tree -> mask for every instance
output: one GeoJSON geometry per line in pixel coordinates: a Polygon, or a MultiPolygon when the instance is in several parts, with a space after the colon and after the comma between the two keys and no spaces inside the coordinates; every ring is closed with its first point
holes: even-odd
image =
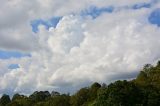
{"type": "Polygon", "coordinates": [[[37,91],[35,92],[31,95],[29,97],[30,100],[31,98],[32,102],[37,103],[38,102],[42,102],[46,100],[47,98],[51,97],[50,93],[47,91],[41,91],[39,92],[37,91]]]}
{"type": "Polygon", "coordinates": [[[4,94],[1,98],[0,101],[0,106],[5,106],[11,102],[9,95],[4,94]]]}
{"type": "Polygon", "coordinates": [[[140,86],[144,87],[151,86],[156,87],[160,89],[160,76],[159,78],[160,74],[160,65],[158,64],[160,64],[158,61],[157,66],[153,67],[152,65],[148,64],[145,65],[143,69],[137,77],[135,81],[135,83],[139,85],[140,86]]]}
{"type": "MultiPolygon", "coordinates": [[[[47,100],[46,104],[45,105],[46,106],[70,106],[70,96],[65,94],[60,95],[54,96],[47,100]]],[[[44,106],[44,105],[43,105],[43,106],[44,106]]]]}
{"type": "Polygon", "coordinates": [[[21,95],[17,93],[18,94],[13,95],[13,97],[11,103],[10,103],[6,106],[31,106],[32,104],[31,100],[26,96],[22,95],[21,95]]]}
{"type": "Polygon", "coordinates": [[[19,93],[17,93],[13,95],[12,101],[21,100],[19,99],[28,98],[26,96],[18,94],[19,93]]]}
{"type": "Polygon", "coordinates": [[[54,96],[59,96],[60,94],[60,93],[56,91],[52,91],[51,94],[52,98],[54,96]]]}
{"type": "Polygon", "coordinates": [[[89,89],[87,88],[81,88],[76,94],[71,97],[71,105],[74,106],[82,106],[86,101],[87,103],[87,100],[89,96],[89,89]]]}
{"type": "Polygon", "coordinates": [[[96,101],[95,106],[135,106],[141,104],[141,93],[140,91],[133,82],[121,81],[117,81],[114,83],[110,84],[107,88],[100,92],[98,96],[98,100],[96,101]]]}
{"type": "Polygon", "coordinates": [[[92,101],[96,99],[97,97],[97,92],[100,87],[101,89],[101,85],[99,83],[95,82],[96,83],[93,83],[89,89],[89,99],[88,97],[89,101],[92,101]]]}
{"type": "Polygon", "coordinates": [[[159,90],[157,91],[158,90],[153,90],[153,87],[152,89],[148,94],[147,106],[159,106],[160,104],[160,94],[159,90]]]}
{"type": "MultiPolygon", "coordinates": [[[[13,101],[8,104],[6,105],[9,106],[23,106],[25,105],[20,105],[17,101],[13,101]]],[[[29,105],[28,104],[28,106],[29,106],[29,105]]]]}

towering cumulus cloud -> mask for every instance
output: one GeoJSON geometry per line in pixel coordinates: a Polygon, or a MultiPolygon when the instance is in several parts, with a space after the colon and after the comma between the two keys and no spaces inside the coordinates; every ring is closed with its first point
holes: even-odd
{"type": "Polygon", "coordinates": [[[122,79],[130,79],[135,78],[137,74],[144,64],[149,63],[153,63],[160,59],[160,54],[159,50],[160,46],[160,26],[155,24],[160,21],[154,16],[159,16],[159,11],[157,11],[160,4],[158,0],[123,0],[119,1],[115,0],[82,0],[80,4],[78,0],[68,0],[67,2],[62,0],[48,0],[44,1],[38,0],[29,1],[14,0],[10,1],[2,0],[4,6],[0,6],[0,29],[0,51],[8,51],[9,56],[6,58],[0,54],[0,65],[0,94],[7,93],[12,95],[14,93],[20,93],[29,94],[36,90],[57,90],[63,92],[73,92],[81,87],[86,86],[95,81],[102,83],[102,82],[109,83],[115,80],[122,79]],[[17,51],[18,55],[14,56],[9,52],[17,51]],[[57,19],[53,17],[62,17],[57,19]],[[36,24],[34,26],[33,19],[36,24]],[[37,29],[35,33],[33,29],[37,29]],[[25,54],[27,55],[20,55],[21,54],[25,54]],[[155,19],[153,24],[153,19],[155,19]],[[92,7],[97,9],[90,8],[92,7]]]}

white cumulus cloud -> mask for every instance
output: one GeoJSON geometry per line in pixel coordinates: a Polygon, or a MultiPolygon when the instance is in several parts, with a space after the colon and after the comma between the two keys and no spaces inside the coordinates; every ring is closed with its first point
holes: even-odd
{"type": "Polygon", "coordinates": [[[0,14],[4,14],[0,19],[1,24],[0,35],[0,49],[19,50],[24,52],[26,51],[30,53],[32,57],[26,57],[18,59],[12,58],[13,59],[0,60],[0,94],[5,93],[10,93],[10,94],[18,92],[27,94],[37,90],[53,90],[53,89],[64,92],[74,91],[80,87],[85,86],[96,81],[109,83],[112,81],[120,79],[127,79],[134,78],[137,74],[142,66],[147,63],[153,63],[160,58],[160,54],[158,48],[160,48],[160,37],[159,35],[160,31],[159,27],[153,25],[148,22],[147,18],[153,8],[144,8],[135,10],[133,9],[122,9],[118,11],[114,11],[113,13],[104,13],[94,19],[88,17],[84,17],[78,14],[82,10],[92,5],[99,7],[108,6],[112,5],[116,7],[130,5],[142,2],[150,2],[150,0],[145,1],[143,0],[130,0],[132,1],[122,0],[121,2],[117,2],[117,0],[111,0],[107,1],[101,0],[82,0],[82,3],[79,5],[78,1],[68,0],[68,2],[62,0],[60,1],[56,1],[46,0],[45,3],[40,0],[30,1],[12,0],[14,1],[2,1],[4,5],[0,11],[0,14]],[[48,30],[42,25],[39,26],[39,32],[35,34],[31,31],[31,27],[29,21],[37,17],[49,17],[55,15],[61,15],[63,16],[56,27],[52,27],[48,30]],[[20,68],[14,69],[9,69],[5,66],[9,64],[18,64],[20,68]],[[10,6],[6,11],[6,13],[2,13],[2,10],[10,6]],[[78,13],[73,15],[72,12],[78,13]],[[11,15],[13,19],[9,18],[11,15]],[[11,11],[14,14],[10,14],[11,11]]]}

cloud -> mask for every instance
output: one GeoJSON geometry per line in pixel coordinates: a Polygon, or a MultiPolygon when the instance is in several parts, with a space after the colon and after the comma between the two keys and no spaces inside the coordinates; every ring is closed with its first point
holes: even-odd
{"type": "Polygon", "coordinates": [[[131,1],[125,0],[121,0],[121,2],[117,2],[117,0],[81,0],[81,3],[79,3],[79,0],[67,0],[69,1],[61,0],[53,0],[55,1],[50,0],[46,0],[45,2],[41,0],[29,0],[25,1],[19,0],[2,0],[1,3],[0,8],[1,6],[0,13],[0,38],[1,36],[0,44],[0,48],[24,51],[32,51],[39,48],[35,39],[37,39],[34,35],[30,26],[30,22],[37,19],[47,20],[54,16],[54,17],[59,16],[63,16],[68,15],[72,13],[74,14],[77,13],[81,13],[81,11],[92,6],[94,6],[98,8],[102,8],[102,10],[107,7],[113,6],[114,7],[118,7],[128,5],[126,6],[131,6],[138,3],[149,3],[152,1],[150,0],[137,0],[131,1]],[[23,42],[31,42],[28,44],[23,42]]]}
{"type": "Polygon", "coordinates": [[[32,2],[28,0],[28,1],[13,0],[13,1],[4,2],[4,6],[2,6],[2,10],[9,6],[12,6],[5,11],[7,11],[3,18],[0,21],[4,21],[4,25],[0,25],[1,29],[0,42],[0,47],[4,49],[17,50],[24,52],[28,52],[32,55],[29,57],[17,58],[13,58],[5,60],[0,60],[0,93],[7,93],[12,94],[18,92],[28,94],[36,90],[57,90],[63,92],[74,91],[80,87],[85,86],[95,81],[109,83],[118,79],[130,79],[135,77],[143,65],[147,63],[153,63],[160,58],[159,52],[157,48],[160,48],[160,38],[159,34],[160,32],[159,28],[148,21],[148,17],[153,10],[157,7],[157,4],[149,8],[132,9],[132,6],[138,3],[144,3],[142,2],[150,3],[150,0],[136,0],[132,1],[122,0],[121,2],[117,2],[117,0],[101,1],[97,0],[89,1],[91,0],[82,0],[80,4],[76,0],[60,1],[54,1],[48,0],[44,3],[40,0],[36,0],[32,2]],[[40,30],[36,33],[32,32],[32,27],[30,26],[30,22],[37,19],[47,20],[54,16],[62,16],[57,25],[53,27],[51,26],[46,29],[46,25],[41,24],[36,26],[40,30]],[[97,17],[93,19],[87,16],[93,15],[88,13],[86,17],[82,16],[81,11],[85,10],[91,6],[94,6],[102,11],[106,7],[112,6],[116,9],[111,13],[106,12],[98,13],[97,17]],[[13,69],[8,69],[9,64],[18,64],[19,68],[13,69]],[[5,16],[8,17],[11,8],[14,16],[13,19],[5,19],[5,16]],[[126,8],[126,6],[131,6],[131,8],[126,8]],[[18,12],[22,14],[14,15],[18,12]],[[16,12],[17,8],[21,10],[17,11],[16,12]]]}

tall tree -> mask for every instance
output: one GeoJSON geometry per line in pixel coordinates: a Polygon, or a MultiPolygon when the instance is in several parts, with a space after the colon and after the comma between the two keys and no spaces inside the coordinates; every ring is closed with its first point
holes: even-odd
{"type": "Polygon", "coordinates": [[[5,106],[11,102],[9,95],[4,94],[1,98],[0,101],[0,106],[5,106]]]}

